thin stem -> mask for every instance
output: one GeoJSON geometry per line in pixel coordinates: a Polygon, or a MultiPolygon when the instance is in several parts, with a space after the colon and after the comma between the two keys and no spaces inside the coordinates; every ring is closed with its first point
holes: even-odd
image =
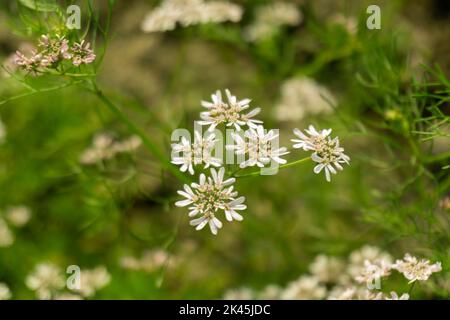
{"type": "Polygon", "coordinates": [[[83,81],[73,81],[75,82],[66,83],[64,84],[42,89],[34,89],[34,91],[27,92],[14,96],[8,98],[4,100],[0,101],[0,106],[15,100],[29,96],[40,93],[49,92],[65,88],[74,85],[81,83],[83,81]]]}
{"type": "Polygon", "coordinates": [[[184,182],[190,182],[188,178],[182,174],[179,170],[170,163],[170,159],[166,158],[164,154],[148,137],[145,132],[130,120],[112,101],[108,99],[98,87],[94,81],[90,81],[93,87],[93,92],[110,110],[112,112],[132,131],[141,138],[144,144],[150,151],[159,161],[161,165],[171,172],[175,177],[184,182]]]}
{"type": "Polygon", "coordinates": [[[412,291],[416,283],[416,281],[414,281],[410,287],[408,293],[409,296],[411,296],[412,291]]]}
{"type": "MultiPolygon", "coordinates": [[[[307,158],[300,159],[293,162],[282,165],[278,167],[279,171],[281,169],[290,167],[298,165],[307,161],[311,159],[310,157],[305,157],[307,158]]],[[[245,174],[239,175],[235,175],[233,174],[234,177],[240,177],[238,178],[245,177],[250,177],[260,175],[261,171],[262,170],[258,170],[245,174]]]]}

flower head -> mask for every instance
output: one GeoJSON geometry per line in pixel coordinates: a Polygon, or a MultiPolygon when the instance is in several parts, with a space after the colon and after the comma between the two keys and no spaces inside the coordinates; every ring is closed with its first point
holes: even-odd
{"type": "Polygon", "coordinates": [[[71,48],[69,56],[72,60],[73,65],[75,66],[79,66],[82,64],[89,64],[91,63],[95,60],[96,56],[93,51],[90,47],[90,43],[89,42],[85,42],[85,40],[83,40],[79,43],[75,43],[71,48]]]}
{"type": "Polygon", "coordinates": [[[242,112],[249,108],[250,99],[239,100],[226,89],[225,91],[227,98],[227,102],[223,101],[221,92],[219,91],[212,95],[212,102],[202,101],[202,106],[209,110],[200,113],[201,121],[198,122],[202,125],[209,125],[209,131],[213,131],[218,124],[222,123],[226,123],[227,126],[234,126],[238,131],[241,130],[241,126],[245,126],[255,128],[257,123],[263,123],[259,120],[251,119],[260,112],[260,108],[256,108],[245,114],[242,112]]]}
{"type": "Polygon", "coordinates": [[[199,183],[192,183],[191,186],[185,184],[183,189],[177,192],[187,199],[177,201],[175,205],[179,207],[189,206],[189,217],[201,216],[190,221],[190,224],[198,230],[202,229],[208,224],[212,233],[215,235],[222,226],[222,222],[215,216],[221,211],[225,212],[225,216],[228,221],[236,220],[240,221],[244,219],[237,211],[245,210],[246,206],[244,203],[246,197],[237,197],[238,193],[232,189],[234,189],[233,185],[235,178],[224,179],[225,170],[222,166],[218,171],[211,167],[211,176],[207,177],[203,174],[200,175],[199,183]]]}
{"type": "Polygon", "coordinates": [[[316,82],[314,79],[303,77],[296,77],[286,80],[281,87],[281,97],[274,110],[276,118],[281,121],[299,121],[308,115],[327,114],[334,110],[330,105],[336,105],[336,99],[330,91],[325,87],[316,82]]]}
{"type": "Polygon", "coordinates": [[[323,299],[325,296],[327,291],[325,286],[321,285],[319,281],[316,277],[312,276],[303,276],[299,278],[299,279],[288,284],[287,288],[281,293],[281,298],[287,300],[300,300],[323,299]]]}
{"type": "Polygon", "coordinates": [[[192,25],[208,23],[220,23],[228,21],[237,22],[241,19],[243,11],[240,6],[224,1],[211,1],[205,2],[202,0],[165,0],[161,5],[153,10],[147,15],[142,23],[141,27],[144,32],[162,32],[175,29],[178,23],[184,27],[192,25]]]}
{"type": "Polygon", "coordinates": [[[12,295],[10,290],[9,287],[5,284],[1,282],[0,283],[0,300],[8,300],[10,299],[12,295]]]}
{"type": "Polygon", "coordinates": [[[417,280],[421,281],[425,281],[430,277],[432,273],[439,272],[442,270],[441,263],[437,262],[433,264],[430,264],[430,261],[425,259],[418,260],[417,258],[409,254],[405,254],[403,260],[398,260],[393,264],[392,268],[398,271],[403,274],[406,279],[410,280],[409,283],[411,283],[417,280]]]}
{"type": "Polygon", "coordinates": [[[263,167],[272,160],[280,164],[284,164],[288,161],[280,157],[289,153],[285,147],[278,148],[275,146],[275,142],[279,135],[274,130],[270,130],[266,133],[264,128],[260,125],[255,128],[250,128],[245,131],[244,137],[243,137],[237,133],[232,133],[232,137],[235,141],[235,145],[228,145],[226,149],[235,150],[236,155],[247,155],[248,159],[240,163],[240,167],[242,168],[254,166],[263,167]]]}
{"type": "Polygon", "coordinates": [[[284,25],[289,26],[293,26],[297,25],[302,21],[303,17],[302,13],[298,10],[296,5],[288,2],[277,1],[273,3],[259,7],[257,9],[255,13],[256,18],[254,22],[245,29],[245,35],[248,41],[260,41],[273,35],[277,30],[279,28],[284,25]]]}
{"type": "Polygon", "coordinates": [[[213,132],[206,137],[204,139],[199,132],[195,130],[194,138],[194,142],[191,144],[186,137],[182,137],[180,143],[172,144],[172,163],[180,166],[180,171],[184,172],[187,171],[191,174],[194,174],[194,166],[203,163],[205,169],[211,166],[219,167],[222,163],[221,159],[211,156],[217,141],[213,132]]]}
{"type": "Polygon", "coordinates": [[[300,148],[306,151],[313,151],[311,159],[319,164],[314,167],[314,172],[317,174],[324,170],[327,181],[331,181],[331,177],[330,173],[335,174],[337,173],[336,169],[343,170],[342,164],[349,164],[350,157],[344,154],[344,148],[340,147],[339,138],[337,137],[333,139],[330,137],[331,129],[326,129],[318,131],[311,125],[305,131],[309,136],[306,135],[298,129],[294,129],[294,134],[301,139],[291,139],[294,143],[293,148],[300,148]]]}
{"type": "Polygon", "coordinates": [[[26,281],[26,286],[35,292],[38,299],[51,299],[57,291],[64,287],[65,283],[61,270],[56,266],[52,264],[47,263],[43,263],[37,265],[34,270],[31,274],[27,276],[26,281]]]}

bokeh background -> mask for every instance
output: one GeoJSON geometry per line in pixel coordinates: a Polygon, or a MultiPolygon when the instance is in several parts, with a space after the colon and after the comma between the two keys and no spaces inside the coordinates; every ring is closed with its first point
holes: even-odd
{"type": "MultiPolygon", "coordinates": [[[[140,27],[146,15],[159,1],[115,1],[108,35],[101,35],[89,21],[87,3],[81,0],[83,30],[99,56],[95,63],[96,81],[106,95],[170,157],[170,133],[176,128],[193,129],[193,121],[199,117],[200,103],[218,89],[228,88],[239,98],[252,98],[252,105],[262,107],[260,117],[269,128],[280,128],[282,145],[290,146],[293,128],[304,129],[311,123],[320,128],[334,128],[352,163],[327,183],[322,175],[314,175],[311,163],[280,171],[278,175],[238,180],[235,188],[248,199],[243,222],[226,224],[216,237],[207,230],[196,231],[188,224],[187,209],[174,207],[182,183],[144,146],[93,165],[81,164],[80,157],[98,133],[106,133],[121,142],[134,134],[94,95],[85,89],[83,82],[45,93],[45,89],[76,79],[59,75],[26,76],[19,71],[0,74],[0,219],[0,239],[0,281],[9,287],[13,299],[32,299],[38,297],[26,281],[37,265],[47,262],[59,267],[63,275],[67,266],[77,265],[84,269],[102,268],[104,282],[89,299],[217,299],[237,288],[249,288],[233,292],[232,297],[250,297],[272,284],[282,288],[309,271],[311,264],[319,254],[346,260],[355,250],[370,245],[401,259],[406,252],[442,263],[443,271],[415,287],[411,298],[447,299],[450,291],[449,176],[450,6],[444,1],[377,1],[382,14],[382,30],[366,29],[366,7],[374,1],[285,1],[296,5],[302,17],[298,23],[280,27],[267,38],[252,42],[244,35],[257,18],[256,10],[272,1],[232,1],[244,9],[243,19],[236,23],[208,24],[145,34],[140,27]],[[15,213],[27,221],[23,226],[8,218],[15,213]],[[287,84],[294,79],[307,81],[291,89],[287,84]],[[325,103],[326,112],[314,112],[314,107],[325,103]],[[29,86],[43,91],[28,96],[29,86]],[[324,102],[322,97],[329,96],[334,105],[324,102]]],[[[20,1],[2,1],[0,5],[0,62],[11,67],[11,53],[36,42],[40,34],[31,24],[42,19],[44,29],[52,25],[51,13],[34,10],[20,1]]],[[[107,25],[108,1],[97,1],[92,5],[101,25],[107,25]]],[[[396,275],[382,287],[407,293],[408,282],[396,275]]],[[[292,161],[307,155],[299,151],[287,156],[292,161]]],[[[62,8],[77,1],[57,1],[62,8]]]]}

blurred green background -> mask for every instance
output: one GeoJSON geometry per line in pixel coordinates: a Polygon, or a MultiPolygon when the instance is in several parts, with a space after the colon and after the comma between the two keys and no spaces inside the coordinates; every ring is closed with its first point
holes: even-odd
{"type": "MultiPolygon", "coordinates": [[[[293,128],[305,128],[311,123],[320,128],[332,128],[351,158],[351,164],[327,183],[323,176],[313,174],[311,163],[280,171],[278,175],[238,180],[235,188],[248,199],[243,222],[226,224],[216,237],[205,230],[197,232],[188,223],[187,210],[173,206],[183,183],[171,174],[144,144],[136,150],[92,166],[82,165],[78,159],[97,133],[107,132],[120,141],[134,134],[95,95],[86,90],[84,80],[66,76],[46,75],[39,77],[3,73],[0,78],[0,116],[5,131],[0,148],[0,215],[5,221],[8,208],[25,205],[31,212],[30,221],[23,227],[7,226],[14,237],[13,243],[0,248],[0,280],[10,288],[13,299],[33,299],[36,295],[26,284],[26,279],[38,263],[50,262],[64,269],[71,264],[90,269],[105,265],[111,281],[90,298],[105,299],[172,299],[221,298],[227,290],[244,287],[261,290],[271,283],[283,286],[307,272],[315,256],[323,254],[345,258],[353,251],[365,245],[376,246],[400,259],[407,252],[442,263],[443,270],[424,285],[417,285],[412,298],[445,299],[449,297],[450,229],[449,221],[450,163],[449,117],[450,67],[450,8],[445,1],[377,1],[382,15],[382,30],[368,30],[366,7],[374,1],[286,1],[296,5],[303,17],[298,25],[281,27],[272,36],[257,42],[246,41],[244,30],[254,22],[256,9],[271,1],[233,1],[245,10],[239,23],[208,24],[177,29],[163,33],[144,33],[140,28],[143,18],[159,1],[116,1],[112,9],[111,25],[107,35],[101,35],[93,22],[89,26],[86,1],[58,1],[62,8],[77,2],[82,8],[82,31],[89,30],[86,38],[94,44],[98,57],[93,71],[102,90],[170,158],[170,134],[175,127],[193,130],[193,122],[201,111],[200,100],[207,100],[215,90],[228,88],[239,98],[251,98],[253,106],[262,107],[260,117],[268,128],[280,128],[281,145],[289,146],[293,128]],[[282,86],[287,79],[306,76],[330,91],[336,103],[333,112],[280,119],[277,106],[282,99],[282,86]],[[28,95],[29,86],[45,91],[28,95]],[[66,83],[71,85],[57,90],[44,90],[66,83]],[[139,267],[137,260],[144,255],[145,267],[139,267]]],[[[29,25],[33,18],[44,20],[44,30],[53,22],[45,17],[51,13],[32,10],[16,0],[0,3],[0,61],[6,64],[12,53],[26,43],[35,44],[40,34],[29,25]]],[[[100,25],[107,25],[108,1],[95,1],[93,8],[100,25]]],[[[388,285],[401,293],[408,290],[407,282],[398,276],[388,285]]],[[[287,158],[291,161],[304,156],[301,152],[292,152],[287,158]]]]}

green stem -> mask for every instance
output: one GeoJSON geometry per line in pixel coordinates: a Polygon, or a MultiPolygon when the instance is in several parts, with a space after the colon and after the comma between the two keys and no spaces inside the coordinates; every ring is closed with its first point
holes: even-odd
{"type": "MultiPolygon", "coordinates": [[[[290,167],[298,165],[307,161],[311,159],[310,157],[305,157],[307,158],[300,159],[293,162],[282,165],[278,167],[279,170],[290,167]]],[[[237,178],[237,177],[241,178],[242,177],[250,177],[260,175],[261,170],[257,170],[246,174],[238,175],[232,175],[237,178]]]]}
{"type": "Polygon", "coordinates": [[[409,296],[411,296],[412,291],[416,283],[416,281],[414,281],[410,287],[408,293],[409,296]]]}
{"type": "Polygon", "coordinates": [[[191,181],[185,176],[175,167],[170,163],[170,159],[168,159],[165,155],[148,137],[145,132],[130,120],[112,101],[108,99],[98,87],[94,81],[90,81],[93,87],[93,93],[109,108],[111,112],[127,126],[133,132],[141,138],[144,144],[150,151],[159,161],[163,167],[165,167],[169,171],[177,178],[181,181],[187,183],[191,181]]]}

